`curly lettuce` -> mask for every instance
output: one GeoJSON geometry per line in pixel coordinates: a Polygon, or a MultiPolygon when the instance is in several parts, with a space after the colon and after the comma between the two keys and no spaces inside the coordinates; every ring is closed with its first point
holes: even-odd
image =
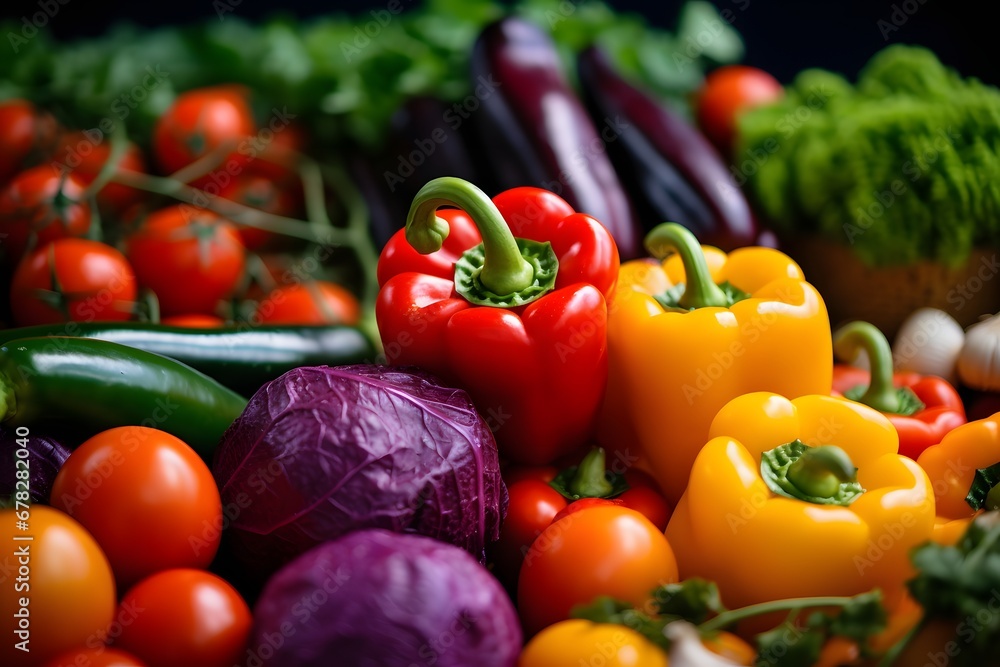
{"type": "Polygon", "coordinates": [[[894,45],[876,54],[860,73],[855,86],[834,73],[821,70],[802,71],[779,104],[754,109],[741,116],[736,171],[761,214],[779,230],[822,235],[850,246],[869,265],[900,265],[928,259],[954,266],[963,263],[974,246],[994,244],[1000,237],[1000,91],[977,80],[963,78],[943,65],[931,51],[917,47],[894,45]]]}

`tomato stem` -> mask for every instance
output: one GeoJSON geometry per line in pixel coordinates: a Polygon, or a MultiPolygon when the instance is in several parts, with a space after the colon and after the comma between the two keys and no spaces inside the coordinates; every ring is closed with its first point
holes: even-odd
{"type": "MultiPolygon", "coordinates": [[[[109,155],[102,165],[97,175],[84,191],[79,200],[83,200],[93,197],[111,181],[122,160],[125,156],[128,148],[128,140],[120,124],[109,137],[110,147],[109,155]]],[[[92,209],[96,214],[96,206],[92,209]]]]}

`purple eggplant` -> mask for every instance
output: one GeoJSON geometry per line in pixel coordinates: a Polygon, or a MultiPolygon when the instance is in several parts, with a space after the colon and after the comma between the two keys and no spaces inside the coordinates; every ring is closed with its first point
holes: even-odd
{"type": "Polygon", "coordinates": [[[48,504],[51,490],[54,480],[62,465],[70,455],[70,449],[48,434],[5,426],[0,426],[0,455],[3,459],[0,478],[0,507],[13,506],[15,500],[39,504],[48,504]],[[27,473],[27,479],[20,479],[18,472],[27,473]],[[27,497],[15,495],[19,492],[27,492],[27,497]]]}
{"type": "Polygon", "coordinates": [[[623,259],[634,258],[641,253],[642,230],[636,221],[630,203],[605,149],[605,142],[611,142],[622,130],[615,117],[610,117],[595,125],[565,76],[558,53],[550,37],[540,27],[512,16],[486,26],[473,48],[471,74],[481,107],[474,120],[500,190],[520,186],[535,186],[550,190],[563,197],[578,211],[589,214],[603,223],[613,235],[623,259]]]}
{"type": "Polygon", "coordinates": [[[617,118],[623,128],[618,137],[607,143],[608,152],[616,169],[621,176],[645,229],[649,229],[664,221],[674,221],[686,225],[703,243],[715,245],[725,250],[756,243],[758,231],[746,198],[731,177],[719,154],[704,136],[682,117],[620,76],[602,51],[591,46],[578,56],[578,74],[584,98],[593,119],[617,118]]]}

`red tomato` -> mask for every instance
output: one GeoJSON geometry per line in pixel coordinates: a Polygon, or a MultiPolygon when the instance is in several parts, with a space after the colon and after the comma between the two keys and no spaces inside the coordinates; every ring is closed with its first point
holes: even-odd
{"type": "Polygon", "coordinates": [[[351,292],[336,284],[324,281],[310,281],[297,284],[278,287],[259,303],[253,320],[268,324],[311,325],[356,324],[360,318],[360,306],[357,299],[351,292]]]}
{"type": "MultiPolygon", "coordinates": [[[[276,215],[294,217],[300,213],[302,206],[302,186],[296,182],[279,183],[265,177],[248,174],[233,180],[219,191],[220,197],[276,215]]],[[[238,229],[242,241],[248,249],[255,250],[272,242],[279,235],[267,230],[240,225],[238,229]]]]}
{"type": "Polygon", "coordinates": [[[560,470],[555,466],[532,466],[512,465],[501,473],[505,482],[509,489],[512,485],[520,481],[528,479],[538,480],[547,483],[553,480],[560,470]]]}
{"type": "Polygon", "coordinates": [[[121,321],[131,319],[137,295],[136,279],[131,266],[124,256],[115,248],[99,242],[76,238],[61,238],[31,253],[18,266],[12,279],[11,290],[11,307],[15,321],[22,326],[26,326],[64,322],[121,321]]]}
{"type": "Polygon", "coordinates": [[[251,613],[246,603],[232,586],[214,574],[199,570],[176,569],[161,572],[141,581],[124,595],[121,602],[121,608],[142,609],[129,624],[123,626],[122,633],[114,642],[116,646],[135,654],[150,667],[230,667],[241,663],[252,625],[251,613]]]}
{"type": "Polygon", "coordinates": [[[509,503],[506,517],[501,529],[499,540],[490,547],[490,555],[494,566],[493,573],[509,590],[516,590],[517,578],[526,552],[538,535],[550,525],[556,516],[567,504],[567,500],[547,483],[538,479],[524,479],[508,485],[509,503]]]}
{"type": "Polygon", "coordinates": [[[784,91],[780,83],[768,73],[756,68],[739,65],[730,65],[716,69],[708,75],[698,95],[696,106],[698,124],[708,137],[723,154],[729,155],[733,148],[738,115],[745,109],[774,101],[782,97],[784,91]]]}
{"type": "Polygon", "coordinates": [[[211,315],[197,314],[190,314],[188,315],[178,315],[161,319],[161,323],[165,325],[171,326],[195,328],[219,328],[225,326],[225,322],[222,318],[211,315]]]}
{"type": "Polygon", "coordinates": [[[254,159],[249,166],[252,173],[274,181],[285,182],[297,178],[296,161],[299,153],[303,152],[309,139],[303,127],[293,122],[288,124],[261,129],[260,134],[251,144],[251,155],[254,159]],[[268,142],[267,131],[274,131],[268,142]]]}
{"type": "Polygon", "coordinates": [[[663,533],[639,512],[619,506],[596,506],[573,514],[552,524],[539,535],[528,551],[519,576],[517,600],[519,611],[526,635],[531,636],[549,625],[567,619],[573,606],[590,603],[597,596],[606,595],[643,607],[655,587],[678,580],[677,563],[671,547],[663,533]]]}
{"type": "Polygon", "coordinates": [[[665,531],[671,514],[669,505],[661,493],[653,488],[642,486],[634,486],[617,498],[624,506],[638,511],[653,523],[660,531],[665,531]]]}
{"type": "Polygon", "coordinates": [[[30,102],[20,99],[14,99],[0,102],[0,184],[5,183],[19,170],[23,168],[33,154],[46,155],[51,149],[57,130],[57,124],[51,115],[37,110],[30,102]]]}
{"type": "Polygon", "coordinates": [[[166,173],[173,173],[227,143],[233,146],[233,152],[220,164],[224,167],[233,159],[241,169],[249,160],[247,146],[240,153],[239,145],[257,131],[244,89],[234,86],[219,86],[192,90],[178,95],[172,106],[159,118],[153,133],[153,150],[160,168],[166,173]]]}
{"type": "Polygon", "coordinates": [[[101,647],[75,649],[64,653],[46,663],[43,667],[148,667],[137,658],[125,652],[102,645],[101,647]]]}
{"type": "Polygon", "coordinates": [[[82,236],[88,231],[91,221],[90,207],[80,200],[85,190],[83,183],[72,175],[62,176],[49,166],[38,166],[18,174],[0,194],[0,234],[8,235],[0,245],[9,264],[15,265],[30,247],[40,247],[54,240],[68,236],[82,236]]]}
{"type": "MultiPolygon", "coordinates": [[[[95,179],[110,156],[111,150],[110,141],[102,137],[95,140],[83,132],[73,132],[63,136],[53,158],[60,165],[70,171],[81,183],[88,185],[95,179]]],[[[101,208],[112,213],[121,213],[144,198],[146,193],[117,183],[107,183],[97,194],[97,201],[101,208]]],[[[130,141],[125,152],[120,159],[119,168],[137,172],[146,172],[145,161],[141,151],[136,144],[130,141]]]]}
{"type": "Polygon", "coordinates": [[[211,212],[184,205],[175,205],[149,214],[138,231],[127,240],[126,254],[132,262],[140,283],[156,293],[162,315],[189,314],[214,314],[220,302],[232,296],[244,273],[245,251],[234,224],[211,212]]]}
{"type": "Polygon", "coordinates": [[[0,560],[6,573],[0,591],[0,630],[4,640],[0,643],[0,663],[6,667],[23,667],[36,666],[69,649],[86,645],[96,646],[101,643],[101,634],[112,620],[115,609],[115,586],[110,565],[97,543],[81,525],[61,511],[42,505],[32,505],[26,516],[11,509],[0,510],[0,540],[5,546],[0,560]],[[16,649],[15,644],[26,640],[30,653],[16,649]],[[28,530],[17,530],[16,521],[27,521],[28,530]],[[14,541],[30,535],[33,541],[14,541]],[[23,609],[27,609],[28,619],[23,621],[23,609]]]}
{"type": "Polygon", "coordinates": [[[71,515],[90,531],[107,555],[120,586],[125,587],[153,573],[170,568],[187,567],[208,567],[218,549],[222,524],[221,501],[218,489],[208,467],[190,447],[174,436],[156,429],[138,426],[127,426],[108,430],[91,437],[72,453],[56,476],[51,493],[51,504],[71,515]]]}

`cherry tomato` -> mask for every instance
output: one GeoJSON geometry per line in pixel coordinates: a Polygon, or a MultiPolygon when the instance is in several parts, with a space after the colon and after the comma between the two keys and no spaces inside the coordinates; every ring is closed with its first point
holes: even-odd
{"type": "Polygon", "coordinates": [[[128,653],[102,645],[95,648],[84,648],[68,651],[45,663],[44,667],[147,667],[145,663],[128,653]]]}
{"type": "Polygon", "coordinates": [[[32,252],[18,266],[12,279],[11,292],[11,307],[15,321],[22,326],[26,326],[64,322],[125,321],[132,317],[137,295],[136,279],[131,266],[124,256],[115,248],[99,242],[76,238],[62,238],[32,252]]]}
{"type": "Polygon", "coordinates": [[[711,636],[702,638],[702,643],[708,650],[737,665],[753,665],[757,656],[757,650],[745,641],[736,635],[728,632],[722,631],[711,636]]]}
{"type": "Polygon", "coordinates": [[[774,101],[782,97],[784,91],[780,83],[769,74],[757,68],[739,65],[730,65],[716,69],[708,75],[698,95],[696,106],[698,124],[708,137],[724,155],[731,154],[737,126],[737,117],[745,109],[774,101]]]}
{"type": "Polygon", "coordinates": [[[17,175],[0,194],[0,234],[8,235],[0,245],[9,264],[15,265],[29,248],[40,247],[54,240],[68,236],[83,236],[89,229],[91,222],[90,206],[80,200],[85,190],[84,184],[73,175],[60,175],[48,165],[32,168],[17,175]]]}
{"type": "Polygon", "coordinates": [[[603,667],[668,667],[669,661],[666,652],[632,629],[617,624],[595,623],[584,620],[572,619],[550,625],[528,642],[518,660],[518,667],[589,667],[599,665],[603,667]]]}
{"type": "Polygon", "coordinates": [[[172,326],[195,328],[219,328],[225,326],[225,320],[217,316],[200,314],[189,314],[185,315],[178,315],[161,319],[161,323],[165,325],[172,326]]]}
{"type": "Polygon", "coordinates": [[[617,498],[627,507],[638,511],[651,521],[660,531],[665,531],[671,514],[668,503],[659,491],[649,487],[634,486],[617,498]]]}
{"type": "Polygon", "coordinates": [[[516,590],[517,578],[526,552],[538,535],[550,525],[556,516],[567,504],[566,499],[544,481],[529,478],[508,484],[509,503],[506,518],[502,525],[499,540],[490,547],[490,558],[494,565],[493,574],[510,590],[516,590]]]}
{"type": "Polygon", "coordinates": [[[640,607],[646,604],[654,588],[678,580],[677,563],[671,547],[663,533],[639,512],[619,506],[597,506],[578,512],[549,526],[534,541],[527,554],[519,576],[517,601],[525,633],[530,636],[547,626],[567,618],[574,605],[590,603],[597,596],[608,595],[640,607]]]}
{"type": "Polygon", "coordinates": [[[4,640],[0,643],[0,663],[6,667],[25,667],[37,665],[69,649],[89,644],[100,645],[100,635],[112,620],[115,609],[115,586],[110,565],[97,543],[81,525],[64,513],[44,505],[32,505],[25,515],[11,509],[0,510],[0,539],[5,546],[1,559],[6,573],[0,591],[0,628],[4,640]],[[14,644],[26,640],[30,653],[18,650],[14,644]],[[27,522],[27,530],[18,529],[16,521],[27,522]],[[33,537],[32,541],[14,541],[27,536],[33,537]]]}
{"type": "Polygon", "coordinates": [[[613,499],[597,498],[584,498],[570,503],[555,516],[552,521],[553,523],[561,520],[578,512],[596,507],[609,506],[627,507],[623,501],[617,498],[613,499]]]}
{"type": "Polygon", "coordinates": [[[858,645],[855,641],[842,637],[832,637],[823,645],[819,658],[814,667],[842,667],[859,664],[860,656],[860,650],[858,645]]]}
{"type": "MultiPolygon", "coordinates": [[[[71,172],[81,183],[88,185],[95,179],[111,155],[111,141],[100,135],[95,137],[83,132],[71,132],[61,138],[53,159],[60,165],[71,172]]],[[[99,206],[108,212],[118,214],[142,200],[146,196],[143,192],[118,183],[107,183],[96,195],[99,206]]],[[[136,144],[130,141],[119,162],[120,169],[139,172],[147,171],[142,153],[136,144]]]]}
{"type": "MultiPolygon", "coordinates": [[[[286,182],[276,182],[268,178],[249,174],[233,180],[219,191],[219,196],[275,215],[290,217],[298,215],[302,207],[302,190],[300,184],[292,181],[286,182]]],[[[242,241],[248,249],[254,250],[273,242],[278,235],[267,230],[240,225],[238,229],[242,241]]]]}
{"type": "Polygon", "coordinates": [[[538,480],[547,483],[553,480],[560,470],[555,466],[532,466],[512,465],[503,471],[502,476],[508,488],[521,480],[530,479],[538,480]]]}
{"type": "Polygon", "coordinates": [[[267,324],[328,325],[338,324],[353,325],[360,320],[360,306],[356,297],[346,289],[333,283],[318,280],[278,287],[257,305],[254,320],[267,324]]]}
{"type": "Polygon", "coordinates": [[[301,125],[292,122],[273,129],[273,135],[269,141],[263,141],[268,137],[264,136],[251,143],[251,155],[254,159],[249,166],[250,173],[278,182],[286,182],[297,178],[296,161],[299,153],[303,152],[308,142],[308,137],[305,130],[301,125]]]}
{"type": "Polygon", "coordinates": [[[127,426],[107,430],[92,437],[77,448],[64,463],[54,481],[51,496],[52,505],[67,512],[88,529],[106,553],[120,586],[125,587],[150,574],[170,568],[187,567],[208,567],[218,549],[222,523],[220,494],[207,466],[191,448],[173,435],[149,427],[127,426]]]}
{"type": "Polygon", "coordinates": [[[236,289],[243,275],[245,260],[245,251],[234,224],[211,212],[184,205],[176,205],[153,212],[146,217],[141,227],[127,240],[126,253],[135,268],[139,282],[153,291],[158,298],[161,312],[164,316],[179,314],[214,314],[220,302],[230,297],[236,289]]]}
{"type": "Polygon", "coordinates": [[[219,86],[193,90],[180,94],[169,109],[159,118],[153,133],[153,150],[158,164],[165,173],[173,173],[227,143],[232,145],[234,151],[219,164],[224,165],[234,159],[241,169],[249,160],[247,147],[241,153],[238,146],[257,131],[244,89],[233,86],[219,86]]]}
{"type": "Polygon", "coordinates": [[[50,114],[38,111],[30,102],[20,99],[12,99],[0,102],[0,184],[5,183],[30,160],[33,153],[44,156],[51,150],[57,130],[57,124],[50,114]]]}
{"type": "Polygon", "coordinates": [[[138,583],[122,597],[121,608],[142,609],[128,625],[123,625],[122,633],[114,642],[115,646],[135,654],[150,667],[230,667],[241,663],[252,625],[251,613],[245,601],[231,585],[216,575],[201,570],[175,569],[155,574],[138,583]]]}

